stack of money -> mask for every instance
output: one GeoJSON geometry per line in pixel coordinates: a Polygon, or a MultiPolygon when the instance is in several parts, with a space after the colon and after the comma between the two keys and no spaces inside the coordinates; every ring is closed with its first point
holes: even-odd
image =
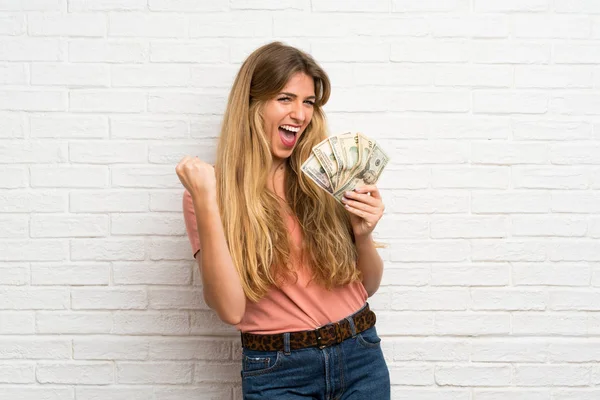
{"type": "Polygon", "coordinates": [[[337,136],[331,136],[314,147],[311,155],[303,164],[301,168],[304,173],[323,189],[335,197],[339,202],[343,198],[344,192],[352,190],[358,186],[375,184],[388,162],[389,158],[375,141],[360,133],[352,133],[348,132],[337,136]]]}

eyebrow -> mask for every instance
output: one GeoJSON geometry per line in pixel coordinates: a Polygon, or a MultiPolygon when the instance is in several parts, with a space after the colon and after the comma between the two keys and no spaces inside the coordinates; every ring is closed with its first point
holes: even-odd
{"type": "MultiPolygon", "coordinates": [[[[286,95],[290,97],[295,98],[297,97],[297,95],[292,93],[286,92],[280,92],[280,95],[286,95]]],[[[313,96],[309,96],[305,99],[316,99],[316,96],[312,95],[313,96]]]]}

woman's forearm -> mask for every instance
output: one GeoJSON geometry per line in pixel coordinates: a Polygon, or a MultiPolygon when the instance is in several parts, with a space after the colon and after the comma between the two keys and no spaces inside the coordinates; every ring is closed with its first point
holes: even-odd
{"type": "Polygon", "coordinates": [[[235,325],[241,321],[245,311],[246,299],[238,273],[233,264],[224,233],[219,210],[216,200],[208,201],[204,198],[193,202],[195,211],[201,250],[197,256],[201,271],[204,298],[208,306],[216,311],[220,319],[227,323],[235,325]]]}
{"type": "Polygon", "coordinates": [[[370,298],[379,288],[383,273],[383,261],[376,248],[371,235],[369,235],[364,237],[356,238],[356,246],[358,255],[357,268],[362,272],[362,283],[370,298]]]}

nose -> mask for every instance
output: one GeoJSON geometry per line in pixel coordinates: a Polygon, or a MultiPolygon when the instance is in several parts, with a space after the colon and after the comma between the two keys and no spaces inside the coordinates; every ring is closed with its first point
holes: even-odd
{"type": "Polygon", "coordinates": [[[296,121],[301,125],[304,121],[306,116],[304,106],[302,102],[298,102],[294,102],[290,115],[290,117],[296,121]]]}

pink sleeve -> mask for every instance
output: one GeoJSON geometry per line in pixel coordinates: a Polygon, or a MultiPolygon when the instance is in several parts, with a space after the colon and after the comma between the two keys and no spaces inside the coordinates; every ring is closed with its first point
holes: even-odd
{"type": "Polygon", "coordinates": [[[200,242],[199,238],[196,218],[195,214],[193,201],[190,193],[186,190],[183,195],[183,207],[184,219],[189,240],[191,245],[193,257],[195,258],[196,254],[200,249],[200,242]]]}

